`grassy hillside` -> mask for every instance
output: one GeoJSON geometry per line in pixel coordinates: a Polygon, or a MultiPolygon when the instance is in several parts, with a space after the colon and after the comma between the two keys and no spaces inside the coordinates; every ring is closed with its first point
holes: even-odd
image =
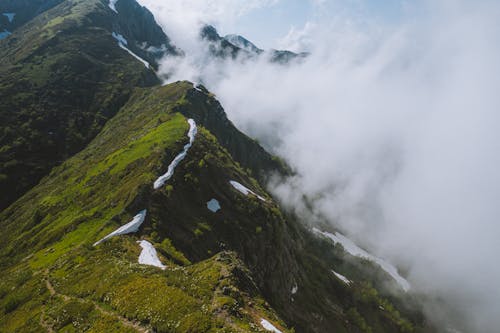
{"type": "Polygon", "coordinates": [[[293,327],[298,332],[418,332],[416,326],[423,324],[417,313],[409,311],[400,314],[387,298],[381,296],[370,284],[367,268],[384,275],[371,265],[345,255],[342,249],[314,237],[293,218],[282,211],[279,205],[251,175],[253,171],[243,168],[231,152],[231,142],[245,142],[239,153],[258,150],[254,141],[234,137],[242,134],[228,129],[219,132],[219,139],[200,123],[195,141],[187,156],[175,170],[174,176],[160,190],[154,190],[152,184],[187,142],[188,121],[181,113],[198,115],[199,119],[208,119],[215,113],[225,116],[217,107],[198,108],[214,101],[209,93],[198,94],[189,82],[180,82],[163,87],[136,89],[129,101],[85,149],[56,168],[35,187],[0,214],[0,267],[2,274],[0,291],[0,332],[39,332],[44,330],[110,332],[154,330],[158,332],[264,332],[260,320],[265,319],[284,332],[293,327]],[[116,237],[95,247],[92,244],[125,223],[142,209],[147,209],[146,220],[137,233],[116,237]],[[167,268],[163,270],[138,264],[139,239],[146,239],[153,244],[167,268]],[[237,181],[264,198],[265,202],[253,195],[245,196],[230,185],[229,180],[237,181]],[[332,274],[333,267],[354,280],[349,286],[332,274]],[[217,199],[222,209],[215,213],[207,209],[207,201],[217,199]]]}
{"type": "MultiPolygon", "coordinates": [[[[12,35],[0,42],[0,101],[0,192],[0,211],[33,186],[54,167],[80,150],[97,135],[108,119],[114,115],[127,100],[135,87],[153,86],[159,83],[153,70],[149,69],[120,47],[111,34],[116,31],[127,37],[131,49],[154,63],[155,54],[149,55],[138,47],[139,43],[159,47],[167,45],[167,50],[173,49],[169,41],[148,11],[133,1],[122,0],[123,14],[117,14],[111,11],[106,0],[66,0],[41,13],[16,29],[12,35]]],[[[18,2],[17,6],[23,5],[34,10],[35,3],[18,2]]],[[[2,5],[7,12],[9,3],[2,5]]]]}
{"type": "MultiPolygon", "coordinates": [[[[96,247],[91,246],[94,242],[130,219],[138,208],[148,204],[145,198],[152,189],[152,182],[166,164],[181,148],[188,125],[184,117],[171,111],[185,91],[185,87],[180,84],[158,90],[154,99],[144,90],[137,91],[128,106],[111,121],[97,138],[83,151],[56,169],[30,192],[2,213],[1,265],[6,278],[1,281],[0,294],[3,313],[0,317],[0,331],[38,332],[45,326],[64,331],[134,331],[151,328],[158,332],[227,332],[260,331],[257,319],[264,317],[280,326],[280,320],[261,297],[248,271],[232,252],[222,252],[193,264],[165,238],[160,238],[153,230],[155,226],[154,217],[149,218],[142,231],[136,235],[118,237],[96,247]],[[140,249],[136,241],[141,235],[154,243],[168,268],[164,271],[136,264],[140,249]]],[[[199,141],[215,139],[203,129],[199,135],[199,141]]]]}

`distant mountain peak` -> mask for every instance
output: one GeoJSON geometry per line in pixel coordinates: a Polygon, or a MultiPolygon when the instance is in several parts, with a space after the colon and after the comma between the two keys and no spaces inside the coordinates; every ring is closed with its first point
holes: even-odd
{"type": "Polygon", "coordinates": [[[211,25],[204,25],[201,30],[200,33],[201,38],[206,40],[213,41],[217,41],[221,39],[221,38],[216,29],[216,28],[211,25]]]}
{"type": "Polygon", "coordinates": [[[262,53],[264,51],[263,50],[259,48],[254,44],[243,36],[235,34],[228,34],[223,38],[232,44],[238,47],[246,50],[250,52],[258,53],[262,53]]]}
{"type": "Polygon", "coordinates": [[[271,49],[266,51],[257,47],[256,45],[241,35],[231,34],[221,37],[215,27],[207,24],[202,27],[200,31],[200,38],[210,44],[210,51],[214,57],[225,58],[230,57],[234,59],[243,56],[243,59],[254,59],[262,55],[266,56],[270,62],[285,65],[295,60],[299,61],[305,58],[310,54],[306,53],[300,53],[298,54],[291,51],[283,50],[277,50],[271,49]]]}

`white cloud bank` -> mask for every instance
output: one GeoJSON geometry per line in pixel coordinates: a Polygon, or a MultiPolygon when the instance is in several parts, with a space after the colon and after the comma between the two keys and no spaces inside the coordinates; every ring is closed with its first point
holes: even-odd
{"type": "MultiPolygon", "coordinates": [[[[500,318],[496,312],[500,307],[500,267],[497,263],[500,250],[500,123],[500,3],[493,1],[423,1],[417,6],[406,6],[406,19],[385,25],[365,17],[339,16],[334,12],[324,15],[300,32],[292,32],[288,37],[298,36],[310,46],[312,54],[303,64],[285,67],[271,65],[263,61],[246,65],[235,62],[213,62],[206,59],[204,51],[196,37],[198,29],[190,23],[223,18],[230,11],[249,10],[244,4],[260,6],[268,2],[209,1],[201,5],[195,0],[187,2],[140,0],[151,8],[176,43],[188,51],[188,57],[180,63],[167,63],[163,68],[178,69],[172,79],[202,80],[221,100],[229,116],[240,127],[286,159],[298,173],[297,177],[276,187],[275,194],[303,214],[302,193],[313,200],[314,216],[306,215],[311,220],[318,216],[325,217],[345,233],[371,250],[408,268],[408,278],[415,288],[445,297],[463,310],[471,332],[495,332],[500,325],[500,318]]],[[[320,1],[323,11],[329,1],[320,1]]]]}

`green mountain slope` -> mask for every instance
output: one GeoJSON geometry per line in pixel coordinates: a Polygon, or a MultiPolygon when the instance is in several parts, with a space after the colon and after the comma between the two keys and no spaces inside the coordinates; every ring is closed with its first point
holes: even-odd
{"type": "Polygon", "coordinates": [[[0,43],[0,136],[0,332],[265,332],[270,325],[283,332],[385,332],[434,332],[423,316],[417,296],[403,292],[386,272],[370,261],[349,256],[341,246],[314,235],[298,217],[282,209],[282,205],[265,190],[269,175],[288,176],[291,172],[284,162],[266,152],[258,143],[239,131],[229,120],[219,102],[206,88],[181,81],[162,87],[155,74],[156,60],[164,55],[182,55],[154,21],[152,14],[133,0],[118,0],[114,11],[107,0],[39,1],[2,2],[0,9],[20,13],[12,34],[0,43]],[[155,181],[168,170],[172,162],[186,148],[190,148],[165,184],[155,189],[155,181]],[[133,232],[97,242],[131,221],[140,221],[144,222],[133,232]],[[198,126],[192,146],[187,145],[191,118],[198,126]],[[159,257],[142,250],[149,244],[159,257]],[[332,270],[346,276],[347,282],[332,270]]]}
{"type": "MultiPolygon", "coordinates": [[[[149,12],[132,0],[121,0],[119,8],[122,12],[115,14],[104,0],[67,0],[43,12],[15,30],[13,34],[0,42],[0,57],[2,61],[0,68],[0,176],[0,211],[34,185],[56,165],[80,150],[97,134],[108,119],[113,116],[128,99],[134,87],[155,85],[159,83],[153,70],[145,68],[143,64],[119,46],[112,33],[116,32],[127,38],[128,48],[154,65],[156,58],[164,54],[177,52],[149,12]],[[134,11],[136,15],[130,15],[130,11],[134,11]],[[146,52],[153,47],[154,52],[146,52]]],[[[35,4],[20,2],[29,8],[36,8],[35,4]]],[[[8,10],[9,3],[1,5],[8,10]]]]}
{"type": "Polygon", "coordinates": [[[261,320],[266,319],[287,333],[286,327],[293,327],[299,332],[413,332],[420,319],[409,311],[411,322],[404,318],[363,279],[348,286],[329,271],[335,266],[351,277],[362,276],[365,265],[345,256],[341,249],[314,237],[293,218],[282,211],[279,205],[235,159],[229,150],[233,141],[248,142],[239,149],[258,150],[255,143],[233,131],[229,121],[218,139],[200,121],[195,141],[184,161],[179,164],[172,178],[158,191],[151,186],[186,143],[187,121],[179,111],[206,119],[226,116],[217,106],[201,109],[198,105],[216,105],[211,94],[199,92],[188,82],[179,82],[168,86],[136,90],[130,100],[85,149],[55,169],[28,193],[0,214],[1,236],[0,254],[3,279],[0,285],[0,309],[0,331],[39,331],[44,327],[72,331],[113,331],[153,329],[157,332],[263,332],[261,320]],[[143,208],[147,210],[146,220],[137,233],[116,237],[94,247],[94,243],[128,221],[143,208]],[[138,264],[139,239],[146,239],[153,244],[167,268],[163,270],[138,264]],[[245,196],[230,185],[231,179],[241,183],[265,199],[261,200],[253,195],[245,196]],[[215,213],[207,209],[207,201],[217,199],[222,209],[215,213]]]}
{"type": "MultiPolygon", "coordinates": [[[[4,313],[0,320],[0,331],[37,331],[44,325],[59,329],[92,329],[96,331],[121,331],[128,321],[145,328],[152,327],[158,332],[183,331],[246,331],[256,314],[277,322],[277,317],[258,295],[258,290],[241,262],[231,252],[213,253],[214,257],[193,264],[166,239],[157,236],[154,213],[150,213],[142,233],[156,245],[168,269],[163,271],[138,265],[139,246],[135,242],[139,235],[118,237],[96,247],[91,247],[93,243],[131,217],[139,207],[151,205],[146,198],[152,193],[152,183],[167,159],[180,150],[187,127],[185,118],[169,111],[181,101],[186,87],[181,84],[155,91],[155,98],[148,91],[138,91],[125,109],[109,122],[100,135],[83,151],[56,169],[36,187],[2,214],[2,266],[11,278],[1,284],[4,313]],[[114,318],[121,318],[119,325],[114,318]],[[27,211],[29,205],[34,211],[27,211]]],[[[211,144],[215,139],[202,128],[197,138],[201,144],[211,144]]],[[[229,155],[220,148],[213,153],[224,154],[229,162],[229,155]]],[[[200,222],[192,227],[208,228],[200,222]]],[[[235,164],[231,166],[238,175],[239,169],[235,164]]],[[[197,228],[191,231],[195,238],[197,228]]]]}
{"type": "Polygon", "coordinates": [[[18,28],[35,17],[56,6],[65,0],[3,0],[0,4],[0,14],[6,13],[9,14],[13,14],[13,16],[7,15],[0,15],[0,32],[5,29],[11,32],[15,31],[18,28]]]}

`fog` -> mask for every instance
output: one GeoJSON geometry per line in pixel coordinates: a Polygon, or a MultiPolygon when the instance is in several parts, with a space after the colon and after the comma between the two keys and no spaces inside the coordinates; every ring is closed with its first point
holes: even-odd
{"type": "Polygon", "coordinates": [[[275,1],[207,1],[141,0],[154,14],[174,43],[186,51],[184,59],[166,59],[160,69],[170,80],[185,79],[203,83],[214,92],[235,124],[274,153],[285,158],[297,173],[296,177],[274,185],[274,194],[302,215],[306,213],[301,199],[306,195],[313,200],[313,214],[306,215],[310,222],[323,215],[334,226],[373,252],[406,268],[414,290],[441,296],[462,310],[470,332],[497,332],[500,325],[500,287],[500,266],[497,258],[500,254],[500,92],[500,4],[496,1],[439,1],[403,2],[398,20],[370,16],[360,0],[355,7],[346,5],[352,1],[314,1],[319,15],[303,27],[295,27],[277,43],[277,47],[312,53],[305,61],[286,66],[271,64],[264,58],[252,62],[212,60],[207,57],[206,45],[197,38],[201,21],[226,26],[251,9],[272,5],[275,1]]]}

